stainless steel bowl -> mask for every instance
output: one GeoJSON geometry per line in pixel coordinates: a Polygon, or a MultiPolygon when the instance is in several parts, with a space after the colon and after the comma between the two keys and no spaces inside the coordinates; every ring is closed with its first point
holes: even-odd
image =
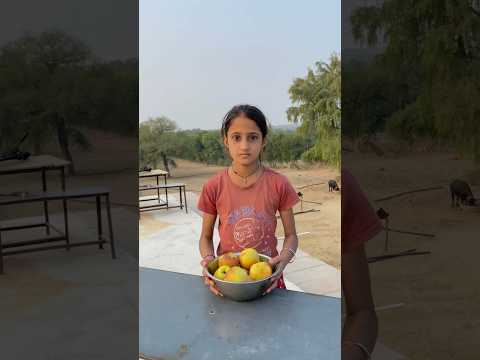
{"type": "MultiPolygon", "coordinates": [[[[273,266],[271,276],[262,280],[242,282],[233,282],[221,280],[214,277],[213,275],[218,268],[218,256],[208,264],[207,268],[208,270],[206,275],[215,282],[217,289],[226,297],[235,301],[246,301],[253,300],[260,297],[263,294],[270,284],[271,278],[277,275],[277,270],[276,266],[273,266]]],[[[270,257],[259,253],[260,261],[269,261],[270,257]]],[[[235,255],[240,255],[238,251],[235,255]]]]}

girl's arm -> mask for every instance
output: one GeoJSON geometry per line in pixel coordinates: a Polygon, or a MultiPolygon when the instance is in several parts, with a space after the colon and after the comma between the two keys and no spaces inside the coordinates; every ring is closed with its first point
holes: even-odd
{"type": "Polygon", "coordinates": [[[215,254],[213,242],[213,235],[216,216],[208,213],[204,213],[203,216],[202,229],[200,237],[199,246],[200,254],[202,258],[201,265],[204,269],[204,282],[210,289],[214,294],[220,296],[224,295],[216,288],[214,281],[208,278],[205,274],[206,269],[205,268],[211,260],[215,259],[215,254]]]}
{"type": "Polygon", "coordinates": [[[293,255],[288,249],[290,249],[294,252],[296,252],[298,247],[298,238],[296,232],[295,222],[292,208],[288,209],[289,210],[280,211],[280,216],[283,224],[285,237],[283,247],[280,255],[285,255],[288,261],[292,259],[293,255]]]}
{"type": "Polygon", "coordinates": [[[343,328],[342,341],[342,358],[349,359],[366,359],[367,357],[362,348],[363,345],[370,354],[373,350],[376,341],[378,328],[377,319],[371,289],[370,279],[367,259],[363,245],[351,252],[342,254],[342,269],[341,274],[343,291],[346,307],[346,320],[343,328]]]}
{"type": "Polygon", "coordinates": [[[214,249],[213,238],[214,227],[217,215],[213,215],[208,213],[203,213],[202,229],[200,237],[199,246],[200,254],[203,260],[209,255],[215,257],[215,253],[214,249]]]}
{"type": "Polygon", "coordinates": [[[272,285],[267,289],[265,293],[268,293],[277,287],[277,282],[281,275],[282,275],[283,271],[293,257],[298,247],[298,238],[296,233],[295,222],[292,208],[288,209],[289,210],[280,211],[280,216],[283,224],[285,237],[283,247],[279,255],[275,257],[270,260],[270,264],[273,265],[277,264],[277,269],[280,269],[279,274],[275,277],[272,278],[272,285]]]}

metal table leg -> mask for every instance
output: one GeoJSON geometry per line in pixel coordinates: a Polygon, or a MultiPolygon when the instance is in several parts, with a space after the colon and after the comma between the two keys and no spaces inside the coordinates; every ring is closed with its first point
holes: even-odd
{"type": "Polygon", "coordinates": [[[183,207],[182,192],[182,186],[179,186],[179,190],[180,202],[180,208],[182,211],[183,207]]]}
{"type": "Polygon", "coordinates": [[[106,195],[106,206],[108,222],[110,237],[110,243],[111,249],[112,259],[116,259],[116,255],[115,251],[114,240],[113,229],[111,215],[111,210],[110,205],[109,194],[106,195]]]}
{"type": "MultiPolygon", "coordinates": [[[[166,187],[165,189],[166,207],[168,211],[168,190],[166,187]]],[[[164,184],[167,185],[167,175],[163,175],[164,177],[164,184]]]]}
{"type": "Polygon", "coordinates": [[[67,204],[66,200],[63,200],[64,222],[65,236],[67,245],[66,249],[69,250],[70,250],[69,231],[68,213],[67,204]]]}
{"type": "MultiPolygon", "coordinates": [[[[103,240],[102,233],[102,226],[101,207],[101,200],[99,195],[96,196],[97,215],[97,219],[98,237],[99,241],[103,240]]],[[[103,249],[103,244],[101,243],[99,243],[99,249],[103,249]]]]}
{"type": "Polygon", "coordinates": [[[385,242],[385,246],[384,251],[387,252],[388,252],[389,233],[389,221],[387,217],[385,220],[386,229],[385,236],[386,234],[385,242]]]}
{"type": "MultiPolygon", "coordinates": [[[[44,203],[44,218],[46,225],[46,235],[50,235],[49,220],[49,214],[48,205],[48,201],[45,200],[44,203]]],[[[45,193],[47,191],[46,174],[46,169],[44,168],[42,168],[42,188],[45,193]]]]}
{"type": "MultiPolygon", "coordinates": [[[[65,234],[67,246],[66,250],[70,250],[70,241],[68,227],[68,216],[67,201],[68,200],[64,199],[62,200],[63,204],[64,217],[65,225],[65,234]]],[[[66,191],[65,172],[65,167],[62,166],[60,169],[61,181],[61,185],[62,191],[66,191]]]]}
{"type": "Polygon", "coordinates": [[[4,269],[3,262],[3,250],[1,234],[1,229],[0,231],[0,274],[3,274],[4,272],[3,267],[4,269]]]}
{"type": "Polygon", "coordinates": [[[183,187],[184,192],[185,206],[186,213],[188,214],[187,200],[186,191],[186,186],[183,187]]]}
{"type": "Polygon", "coordinates": [[[160,203],[160,197],[159,192],[160,194],[160,189],[158,188],[159,182],[159,175],[156,176],[157,192],[157,201],[159,205],[160,203]]]}

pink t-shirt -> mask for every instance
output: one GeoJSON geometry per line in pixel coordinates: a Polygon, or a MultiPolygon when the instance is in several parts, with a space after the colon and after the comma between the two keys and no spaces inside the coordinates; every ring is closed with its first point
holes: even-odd
{"type": "Polygon", "coordinates": [[[347,253],[354,250],[379,233],[384,228],[374,209],[371,205],[354,177],[346,170],[342,170],[342,175],[341,220],[341,239],[342,253],[347,253]]]}
{"type": "Polygon", "coordinates": [[[283,211],[291,208],[300,200],[296,192],[285,176],[265,167],[264,172],[256,182],[247,188],[241,188],[232,181],[228,174],[228,169],[223,170],[208,180],[204,185],[198,203],[198,209],[210,214],[219,216],[219,228],[220,242],[217,252],[217,256],[230,251],[236,252],[246,248],[255,248],[258,252],[272,257],[277,255],[277,240],[275,233],[277,222],[276,214],[278,210],[283,211]]]}

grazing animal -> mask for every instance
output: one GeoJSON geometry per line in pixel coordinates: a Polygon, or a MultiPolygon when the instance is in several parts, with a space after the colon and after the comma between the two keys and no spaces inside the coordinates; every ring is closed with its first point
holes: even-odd
{"type": "Polygon", "coordinates": [[[339,188],[337,182],[334,180],[329,180],[328,182],[329,192],[335,191],[339,191],[339,188]]]}
{"type": "Polygon", "coordinates": [[[450,189],[452,203],[452,207],[458,207],[461,203],[462,205],[475,206],[476,204],[476,200],[474,197],[471,189],[467,182],[459,179],[452,181],[449,187],[450,189]]]}

